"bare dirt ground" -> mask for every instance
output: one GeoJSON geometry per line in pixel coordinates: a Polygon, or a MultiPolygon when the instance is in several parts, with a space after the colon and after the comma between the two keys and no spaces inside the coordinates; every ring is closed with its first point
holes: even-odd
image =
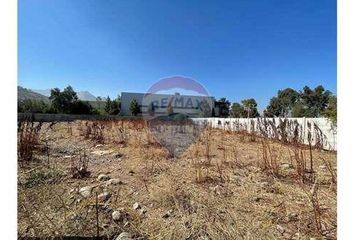
{"type": "Polygon", "coordinates": [[[39,133],[39,140],[30,163],[20,163],[18,169],[18,237],[79,236],[101,236],[110,239],[286,239],[336,239],[336,153],[287,145],[240,133],[227,132],[215,129],[205,129],[200,136],[183,154],[177,157],[171,157],[168,151],[155,141],[142,122],[103,122],[96,125],[92,122],[77,121],[70,123],[43,124],[39,133]],[[310,164],[311,154],[313,161],[313,171],[308,171],[310,164]],[[306,168],[297,161],[301,158],[306,164],[306,168]]]}

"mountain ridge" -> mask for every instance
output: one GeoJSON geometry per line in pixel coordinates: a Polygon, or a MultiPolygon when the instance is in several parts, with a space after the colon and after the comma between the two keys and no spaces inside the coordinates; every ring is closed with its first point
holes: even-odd
{"type": "MultiPolygon", "coordinates": [[[[97,101],[96,96],[95,96],[91,93],[88,91],[78,91],[77,94],[79,100],[86,101],[97,101]]],[[[51,89],[28,89],[31,90],[33,92],[40,94],[49,98],[51,89]]]]}
{"type": "Polygon", "coordinates": [[[30,89],[25,88],[20,86],[18,86],[17,90],[18,100],[22,101],[27,100],[33,100],[33,99],[37,100],[41,100],[45,102],[49,102],[50,101],[49,98],[43,95],[33,91],[30,89]]]}

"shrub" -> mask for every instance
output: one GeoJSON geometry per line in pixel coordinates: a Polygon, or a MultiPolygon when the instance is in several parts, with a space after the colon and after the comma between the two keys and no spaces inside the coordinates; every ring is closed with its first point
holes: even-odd
{"type": "Polygon", "coordinates": [[[70,171],[72,178],[81,179],[87,177],[88,177],[92,174],[90,173],[92,172],[88,171],[88,161],[89,161],[85,151],[84,151],[83,155],[79,154],[79,158],[77,159],[72,158],[71,166],[70,171]]]}
{"type": "Polygon", "coordinates": [[[327,108],[324,112],[324,116],[330,119],[334,127],[335,126],[337,125],[337,97],[335,96],[330,96],[328,106],[327,108]]]}
{"type": "Polygon", "coordinates": [[[44,100],[27,99],[26,100],[18,101],[18,112],[25,113],[46,113],[51,112],[51,108],[50,104],[43,101],[44,100]]]}
{"type": "Polygon", "coordinates": [[[130,103],[129,111],[130,110],[132,114],[132,115],[136,116],[139,112],[140,114],[140,108],[138,103],[136,99],[133,99],[130,103]]]}
{"type": "Polygon", "coordinates": [[[31,171],[27,177],[22,181],[19,182],[19,184],[25,186],[23,187],[29,188],[43,184],[52,184],[56,182],[61,179],[64,175],[65,174],[61,171],[56,169],[46,169],[42,168],[44,169],[37,169],[33,171],[31,171]]]}
{"type": "Polygon", "coordinates": [[[18,128],[18,160],[21,162],[30,162],[32,159],[35,148],[38,143],[39,139],[39,132],[41,128],[42,124],[43,123],[39,123],[35,124],[34,122],[26,121],[24,121],[19,123],[18,128]]]}
{"type": "Polygon", "coordinates": [[[169,104],[167,108],[167,114],[170,115],[174,113],[173,108],[171,104],[169,104]]]}
{"type": "Polygon", "coordinates": [[[57,88],[51,90],[51,95],[49,98],[52,102],[52,106],[53,110],[59,113],[70,114],[90,114],[94,113],[92,106],[86,101],[84,101],[78,100],[77,93],[75,92],[71,86],[67,86],[63,91],[59,91],[61,90],[57,88]]]}
{"type": "Polygon", "coordinates": [[[210,117],[212,115],[211,108],[211,107],[208,102],[204,99],[200,102],[199,109],[199,116],[202,117],[210,117]]]}
{"type": "Polygon", "coordinates": [[[71,106],[70,113],[75,114],[91,114],[93,113],[93,109],[91,105],[87,102],[79,100],[76,101],[71,104],[71,106]]]}

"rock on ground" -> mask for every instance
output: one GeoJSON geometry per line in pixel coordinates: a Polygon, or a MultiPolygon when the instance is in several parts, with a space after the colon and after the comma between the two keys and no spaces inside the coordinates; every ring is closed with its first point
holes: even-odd
{"type": "Polygon", "coordinates": [[[162,215],[162,218],[168,218],[172,216],[173,212],[173,210],[171,209],[167,211],[167,212],[162,215]]]}
{"type": "Polygon", "coordinates": [[[136,210],[140,208],[141,207],[139,203],[137,202],[136,201],[133,205],[133,209],[136,210]]]}
{"type": "Polygon", "coordinates": [[[80,188],[79,192],[81,196],[84,196],[82,197],[86,198],[90,196],[92,192],[93,186],[88,186],[80,188]]]}
{"type": "Polygon", "coordinates": [[[139,209],[138,210],[140,215],[142,215],[146,213],[147,212],[147,208],[143,206],[144,207],[142,207],[139,209]]]}
{"type": "Polygon", "coordinates": [[[95,155],[101,156],[113,153],[113,150],[98,150],[90,152],[95,155]]]}
{"type": "Polygon", "coordinates": [[[107,181],[106,181],[105,185],[107,186],[114,185],[119,185],[124,183],[120,180],[118,179],[111,179],[107,181]]]}
{"type": "Polygon", "coordinates": [[[104,174],[100,174],[97,178],[98,181],[106,181],[110,179],[110,177],[108,175],[104,174]]]}
{"type": "Polygon", "coordinates": [[[132,240],[132,237],[130,233],[126,232],[123,232],[119,234],[115,239],[116,240],[132,240]]]}
{"type": "Polygon", "coordinates": [[[106,201],[111,197],[111,193],[107,192],[104,192],[98,195],[98,199],[105,201],[106,201]]]}
{"type": "Polygon", "coordinates": [[[291,168],[290,164],[286,163],[284,163],[280,165],[281,169],[286,170],[291,168]]]}
{"type": "Polygon", "coordinates": [[[115,221],[123,221],[127,214],[125,213],[124,208],[120,208],[112,212],[112,219],[115,221]]]}

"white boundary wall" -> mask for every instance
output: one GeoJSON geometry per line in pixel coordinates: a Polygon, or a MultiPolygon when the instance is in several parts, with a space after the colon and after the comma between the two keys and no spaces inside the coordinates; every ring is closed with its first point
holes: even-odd
{"type": "MultiPolygon", "coordinates": [[[[301,127],[301,131],[302,141],[304,144],[308,144],[308,133],[310,132],[312,136],[313,144],[317,141],[316,137],[315,128],[315,124],[320,130],[324,138],[323,143],[323,148],[327,150],[337,150],[337,132],[336,128],[333,128],[330,120],[326,118],[261,118],[202,118],[192,118],[193,121],[200,124],[207,123],[214,128],[219,128],[227,130],[243,130],[248,132],[252,132],[252,121],[254,124],[254,131],[259,132],[258,126],[258,120],[265,120],[274,122],[277,127],[281,121],[297,122],[301,127]]],[[[289,131],[293,131],[290,128],[289,131]]]]}

